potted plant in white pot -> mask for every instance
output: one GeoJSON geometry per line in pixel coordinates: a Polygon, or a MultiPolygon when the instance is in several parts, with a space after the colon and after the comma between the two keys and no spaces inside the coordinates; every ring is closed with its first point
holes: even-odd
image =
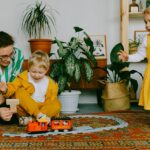
{"type": "Polygon", "coordinates": [[[80,91],[75,91],[71,90],[71,83],[74,82],[79,82],[81,78],[88,82],[92,81],[93,75],[93,67],[97,65],[97,62],[93,54],[94,49],[92,40],[90,38],[86,32],[84,32],[84,30],[79,27],[74,27],[74,29],[77,35],[76,37],[72,36],[69,42],[65,42],[61,41],[56,38],[55,37],[54,44],[57,44],[58,48],[57,53],[60,59],[55,60],[50,69],[50,77],[54,79],[58,83],[59,91],[59,98],[62,103],[62,113],[73,113],[77,111],[78,101],[78,99],[77,100],[76,102],[70,102],[75,99],[71,97],[71,94],[75,95],[76,92],[77,94],[76,98],[78,98],[79,98],[80,91]],[[65,98],[65,102],[62,102],[62,98],[68,94],[69,98],[65,98]],[[71,107],[73,103],[76,104],[73,106],[74,108],[71,107]],[[65,103],[66,104],[68,105],[66,107],[65,103]]]}
{"type": "Polygon", "coordinates": [[[100,80],[99,82],[103,82],[105,85],[104,89],[103,90],[102,95],[104,110],[107,111],[111,111],[126,110],[130,108],[129,89],[130,86],[133,87],[134,92],[136,93],[138,87],[138,83],[137,80],[132,77],[133,74],[137,73],[143,78],[142,74],[139,72],[135,70],[129,70],[129,68],[128,68],[130,63],[128,62],[124,62],[120,61],[118,57],[118,53],[120,50],[124,50],[124,48],[122,44],[121,43],[117,43],[113,48],[110,54],[110,56],[111,64],[108,64],[105,69],[105,70],[107,73],[107,79],[103,80],[104,81],[100,80]]]}
{"type": "Polygon", "coordinates": [[[54,28],[55,30],[55,24],[54,9],[52,9],[49,5],[49,8],[47,4],[43,4],[43,2],[37,0],[32,6],[31,4],[25,9],[22,22],[21,27],[24,32],[28,34],[31,39],[28,41],[30,44],[31,52],[33,52],[36,50],[40,49],[48,53],[49,53],[51,48],[52,43],[52,39],[42,38],[46,32],[47,33],[51,34],[53,30],[54,28]]]}

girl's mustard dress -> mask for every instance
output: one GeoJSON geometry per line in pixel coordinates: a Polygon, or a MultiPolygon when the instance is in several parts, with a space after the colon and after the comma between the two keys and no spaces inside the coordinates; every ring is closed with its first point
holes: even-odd
{"type": "Polygon", "coordinates": [[[144,80],[142,86],[141,92],[140,95],[139,104],[140,106],[144,106],[145,111],[146,110],[150,110],[150,35],[147,35],[147,43],[146,54],[148,62],[144,75],[144,80]]]}

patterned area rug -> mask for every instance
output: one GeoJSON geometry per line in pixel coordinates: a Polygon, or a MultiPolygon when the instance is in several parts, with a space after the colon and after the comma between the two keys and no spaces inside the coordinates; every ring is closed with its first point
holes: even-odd
{"type": "MultiPolygon", "coordinates": [[[[77,149],[89,149],[114,150],[118,150],[122,149],[127,150],[140,150],[144,149],[146,150],[150,149],[150,112],[146,111],[125,111],[121,112],[103,113],[95,114],[102,116],[111,116],[119,118],[123,120],[128,123],[128,126],[124,128],[119,128],[115,130],[105,130],[97,132],[85,133],[58,135],[53,135],[33,137],[13,137],[3,136],[3,134],[7,132],[14,133],[20,133],[25,132],[25,127],[20,127],[16,125],[0,125],[0,150],[13,149],[17,150],[26,149],[41,149],[39,150],[53,149],[57,150],[64,149],[68,150],[71,149],[79,150],[77,149]]],[[[89,126],[95,128],[104,127],[108,127],[116,124],[115,120],[110,120],[103,118],[84,118],[81,117],[77,118],[73,118],[73,127],[85,126],[89,126]]]]}

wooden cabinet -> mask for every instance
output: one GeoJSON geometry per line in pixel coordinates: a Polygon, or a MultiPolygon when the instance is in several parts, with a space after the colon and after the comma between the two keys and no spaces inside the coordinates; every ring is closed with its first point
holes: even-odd
{"type": "MultiPolygon", "coordinates": [[[[106,72],[105,72],[101,69],[97,68],[95,69],[94,70],[94,76],[92,81],[88,83],[86,82],[82,79],[81,79],[79,83],[77,83],[73,82],[71,86],[73,90],[74,89],[98,89],[103,88],[104,85],[101,84],[97,81],[101,78],[107,77],[106,76],[106,72]]],[[[107,63],[107,60],[105,59],[100,59],[102,60],[97,60],[97,62],[98,66],[102,68],[106,67],[107,63]]]]}

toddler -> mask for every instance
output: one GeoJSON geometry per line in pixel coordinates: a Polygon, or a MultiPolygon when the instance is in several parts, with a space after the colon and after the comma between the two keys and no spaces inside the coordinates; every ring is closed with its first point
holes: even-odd
{"type": "Polygon", "coordinates": [[[39,51],[34,52],[30,58],[29,57],[28,66],[28,72],[27,70],[18,75],[14,81],[9,83],[1,82],[0,85],[0,90],[6,98],[10,97],[14,95],[15,98],[19,99],[19,106],[17,109],[19,116],[33,116],[37,119],[43,118],[47,119],[48,122],[50,122],[50,118],[53,116],[58,116],[60,112],[61,106],[59,101],[57,97],[58,91],[58,86],[56,82],[52,80],[49,76],[46,76],[47,71],[48,72],[50,64],[49,58],[47,54],[42,51],[38,50],[39,51]]]}

